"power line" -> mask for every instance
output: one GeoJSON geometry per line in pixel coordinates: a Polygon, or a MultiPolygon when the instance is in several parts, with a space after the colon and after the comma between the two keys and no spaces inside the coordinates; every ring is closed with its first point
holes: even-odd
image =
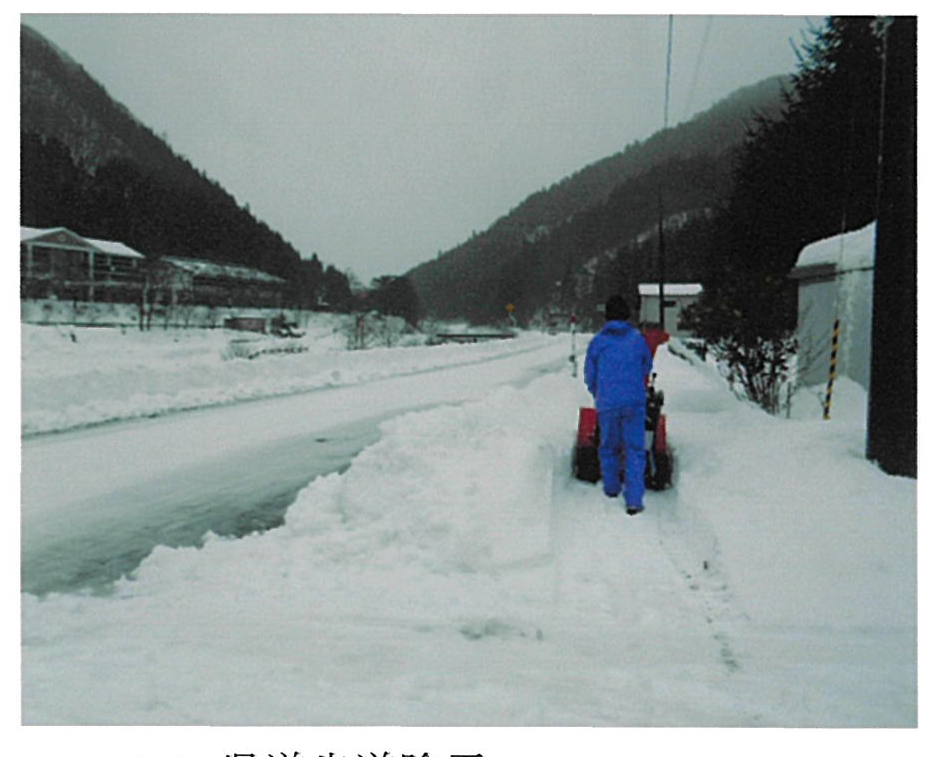
{"type": "Polygon", "coordinates": [[[706,21],[700,45],[699,52],[696,62],[695,69],[684,111],[684,117],[687,118],[691,111],[691,106],[703,61],[711,27],[713,22],[714,17],[710,15],[706,17],[706,21]]]}

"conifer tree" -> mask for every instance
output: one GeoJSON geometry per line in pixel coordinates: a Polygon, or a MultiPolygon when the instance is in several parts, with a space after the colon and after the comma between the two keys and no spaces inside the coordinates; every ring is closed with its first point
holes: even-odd
{"type": "Polygon", "coordinates": [[[749,397],[773,413],[779,409],[778,393],[790,357],[796,317],[795,287],[787,276],[803,246],[816,240],[860,227],[874,219],[882,45],[870,17],[831,17],[806,45],[790,89],[785,93],[783,114],[776,118],[758,118],[751,128],[735,168],[733,188],[729,200],[713,226],[713,249],[702,297],[688,315],[699,335],[705,339],[710,350],[726,363],[734,380],[741,384],[749,397]]]}

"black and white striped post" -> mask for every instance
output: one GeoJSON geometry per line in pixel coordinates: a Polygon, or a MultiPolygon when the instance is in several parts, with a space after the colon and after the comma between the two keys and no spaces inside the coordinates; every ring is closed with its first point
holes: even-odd
{"type": "Polygon", "coordinates": [[[830,411],[832,396],[833,386],[837,370],[837,362],[840,327],[840,319],[837,317],[834,322],[832,336],[830,357],[829,374],[823,408],[823,420],[830,420],[830,411]]]}

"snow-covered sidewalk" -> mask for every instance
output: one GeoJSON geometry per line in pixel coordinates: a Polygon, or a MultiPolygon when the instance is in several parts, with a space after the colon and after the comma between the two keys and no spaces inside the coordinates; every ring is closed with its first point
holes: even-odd
{"type": "Polygon", "coordinates": [[[711,368],[672,356],[663,347],[656,360],[677,459],[676,488],[646,497],[646,513],[631,519],[595,488],[569,478],[569,459],[582,387],[566,373],[544,376],[523,390],[503,389],[486,400],[409,414],[385,423],[381,441],[361,453],[345,473],[319,478],[301,492],[280,529],[235,540],[209,536],[201,548],[158,548],[111,596],[23,595],[23,722],[68,724],[393,725],[675,725],[913,726],[916,718],[915,482],[886,476],[861,458],[861,420],[777,420],[735,400],[711,368]]]}

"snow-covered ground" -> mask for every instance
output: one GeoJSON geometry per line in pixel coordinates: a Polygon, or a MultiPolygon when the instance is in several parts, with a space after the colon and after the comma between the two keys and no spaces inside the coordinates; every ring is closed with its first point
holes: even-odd
{"type": "MultiPolygon", "coordinates": [[[[916,483],[885,475],[863,459],[865,397],[854,383],[837,386],[833,421],[819,421],[819,404],[800,395],[793,420],[773,418],[734,398],[711,366],[673,356],[663,347],[656,360],[677,461],[675,488],[647,495],[645,513],[632,519],[596,489],[569,477],[569,459],[579,405],[589,398],[566,368],[520,389],[504,388],[479,401],[409,413],[384,423],[381,441],[363,451],[346,472],[317,478],[298,495],[281,528],[235,540],[209,535],[200,548],[158,548],[109,596],[61,594],[22,597],[22,720],[28,724],[750,726],[913,726],[916,722],[916,483]]],[[[27,390],[41,375],[24,346],[24,429],[39,419],[82,415],[27,400],[27,390]]],[[[517,349],[512,343],[422,350],[462,362],[481,350],[517,349]]],[[[383,358],[370,352],[356,382],[399,365],[392,349],[383,358]]],[[[207,382],[232,399],[239,395],[242,376],[207,382]]],[[[147,400],[125,394],[114,407],[145,407],[147,400]]],[[[185,375],[171,396],[182,396],[197,373],[185,375]]],[[[315,353],[275,360],[311,360],[309,372],[316,372],[315,353]]],[[[295,368],[282,375],[267,385],[286,387],[295,368]]],[[[229,364],[201,370],[228,377],[229,364]]]]}
{"type": "Polygon", "coordinates": [[[487,356],[510,354],[537,346],[549,337],[526,333],[515,339],[466,345],[448,344],[432,347],[417,344],[425,338],[419,334],[409,340],[416,345],[356,351],[346,350],[345,320],[335,315],[312,316],[305,335],[301,339],[266,337],[254,333],[225,330],[189,329],[139,331],[134,328],[110,328],[22,325],[21,330],[22,406],[22,433],[27,434],[56,431],[113,420],[159,415],[170,412],[328,387],[354,385],[381,378],[416,373],[438,367],[476,362],[487,356]],[[297,353],[261,351],[304,350],[297,353]],[[245,356],[261,352],[252,360],[245,356]]]}
{"type": "MultiPolygon", "coordinates": [[[[412,410],[477,399],[507,385],[522,386],[538,376],[563,367],[569,350],[564,338],[525,336],[516,352],[506,343],[471,345],[467,351],[431,349],[428,365],[439,355],[463,355],[466,362],[342,386],[331,386],[311,391],[75,430],[68,433],[31,435],[21,445],[21,586],[34,593],[71,590],[113,580],[136,566],[157,545],[197,545],[206,531],[235,536],[278,523],[300,489],[317,477],[346,467],[355,453],[380,438],[379,422],[412,410]]],[[[400,350],[375,349],[353,356],[382,376],[398,363],[400,350]]],[[[283,356],[267,356],[253,362],[265,370],[266,361],[281,361],[283,356]]]]}

